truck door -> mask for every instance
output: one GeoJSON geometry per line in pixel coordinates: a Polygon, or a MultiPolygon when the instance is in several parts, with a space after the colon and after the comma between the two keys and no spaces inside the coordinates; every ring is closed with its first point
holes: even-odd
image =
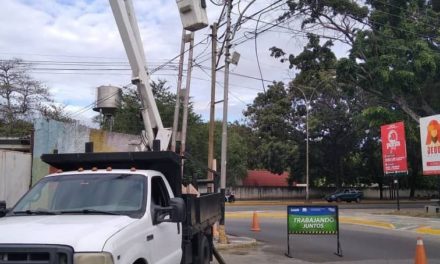
{"type": "MultiPolygon", "coordinates": [[[[181,228],[180,224],[163,222],[153,226],[153,234],[149,235],[149,239],[153,242],[152,254],[154,263],[171,263],[180,263],[182,254],[181,245],[181,228]]],[[[170,200],[170,190],[165,183],[163,178],[160,176],[153,176],[151,182],[151,215],[153,220],[155,207],[165,207],[169,206],[170,200]]]]}

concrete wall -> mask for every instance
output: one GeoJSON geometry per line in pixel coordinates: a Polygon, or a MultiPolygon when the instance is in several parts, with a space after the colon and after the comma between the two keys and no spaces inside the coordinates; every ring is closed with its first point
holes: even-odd
{"type": "Polygon", "coordinates": [[[49,173],[49,166],[45,163],[41,161],[41,154],[52,153],[56,148],[59,153],[81,153],[85,151],[85,142],[94,142],[94,152],[116,152],[133,151],[142,144],[138,135],[132,135],[109,132],[92,129],[76,123],[64,123],[52,120],[42,119],[37,119],[34,123],[34,142],[33,155],[32,178],[32,184],[35,184],[41,178],[49,173]]]}
{"type": "Polygon", "coordinates": [[[26,193],[29,187],[31,176],[31,154],[13,151],[4,150],[0,150],[0,201],[6,201],[8,207],[12,207],[19,199],[24,193],[26,193]]]}
{"type": "MultiPolygon", "coordinates": [[[[305,188],[291,187],[293,188],[285,187],[238,187],[234,188],[228,188],[233,191],[237,199],[247,200],[262,199],[301,199],[305,197],[305,188]]],[[[320,199],[336,190],[333,188],[311,188],[308,193],[312,199],[320,199]]],[[[380,199],[380,193],[378,188],[366,188],[362,190],[366,199],[380,199]]],[[[438,191],[434,190],[416,190],[415,197],[428,198],[438,195],[438,191]]],[[[399,190],[400,197],[404,199],[409,198],[410,190],[399,190]]],[[[385,189],[383,192],[383,199],[389,199],[391,195],[389,189],[385,189]]]]}

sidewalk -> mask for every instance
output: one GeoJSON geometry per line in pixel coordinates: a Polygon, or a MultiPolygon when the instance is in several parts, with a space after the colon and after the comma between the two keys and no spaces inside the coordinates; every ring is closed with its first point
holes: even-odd
{"type": "MultiPolygon", "coordinates": [[[[288,257],[284,255],[279,255],[271,253],[264,251],[265,245],[263,244],[258,244],[254,246],[249,248],[232,248],[219,250],[220,254],[225,261],[225,263],[255,264],[259,263],[282,264],[311,264],[317,262],[310,262],[288,257]]],[[[358,264],[413,264],[415,259],[407,259],[391,260],[385,259],[381,260],[377,259],[372,260],[352,261],[348,261],[341,257],[341,261],[337,261],[325,262],[325,264],[339,264],[343,263],[358,264]]],[[[430,259],[429,262],[431,264],[440,264],[440,260],[430,259]]],[[[212,264],[218,264],[217,260],[213,259],[212,264]]]]}
{"type": "MultiPolygon", "coordinates": [[[[285,256],[280,256],[272,254],[263,253],[256,251],[252,252],[245,253],[239,252],[221,252],[222,256],[227,264],[231,264],[235,263],[246,264],[257,264],[261,263],[280,264],[312,264],[317,262],[309,262],[296,259],[289,258],[285,256]]],[[[351,261],[345,261],[343,260],[336,262],[325,262],[325,264],[339,264],[343,263],[358,264],[414,264],[414,259],[385,260],[373,260],[351,261]]],[[[440,260],[431,260],[430,258],[429,263],[432,264],[440,264],[440,260]]],[[[210,263],[219,264],[215,259],[210,263]]]]}

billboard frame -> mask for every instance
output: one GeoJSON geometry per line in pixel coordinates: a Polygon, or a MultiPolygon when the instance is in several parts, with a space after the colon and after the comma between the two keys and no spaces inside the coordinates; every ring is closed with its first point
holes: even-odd
{"type": "Polygon", "coordinates": [[[287,208],[287,251],[285,255],[290,258],[293,258],[293,249],[291,252],[291,247],[290,236],[293,235],[336,235],[337,237],[337,250],[334,254],[340,257],[343,257],[342,249],[341,247],[340,240],[339,217],[339,210],[337,205],[288,205],[287,208]],[[290,209],[293,208],[305,208],[309,209],[316,208],[324,208],[328,209],[331,208],[335,210],[334,217],[335,215],[336,223],[336,229],[334,233],[326,233],[314,232],[306,233],[308,232],[302,233],[291,233],[289,227],[289,216],[291,211],[290,209]]]}
{"type": "Polygon", "coordinates": [[[381,143],[383,171],[385,176],[398,176],[408,172],[407,149],[405,127],[404,121],[400,121],[392,123],[382,125],[380,126],[381,136],[381,143]],[[399,166],[399,169],[393,170],[387,169],[389,165],[390,166],[399,166]],[[396,139],[400,137],[403,140],[394,140],[390,139],[392,132],[396,139]],[[388,155],[392,155],[393,150],[398,152],[403,150],[403,153],[395,153],[393,157],[387,157],[388,155]],[[386,131],[388,131],[387,137],[388,141],[384,140],[386,131]],[[385,149],[385,143],[386,145],[386,149],[390,148],[391,149],[388,153],[385,149]],[[401,142],[403,142],[403,146],[399,146],[401,142]],[[402,133],[403,134],[399,134],[398,131],[402,133]],[[400,167],[405,166],[402,168],[400,167]]]}

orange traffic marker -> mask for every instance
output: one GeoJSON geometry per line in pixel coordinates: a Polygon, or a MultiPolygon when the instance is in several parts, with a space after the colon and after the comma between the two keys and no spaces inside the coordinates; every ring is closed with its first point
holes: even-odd
{"type": "Polygon", "coordinates": [[[424,246],[423,241],[421,237],[418,237],[417,240],[416,250],[415,261],[414,263],[417,264],[427,264],[427,259],[424,246]]]}
{"type": "Polygon", "coordinates": [[[213,231],[212,232],[214,237],[217,238],[219,237],[218,224],[219,223],[215,223],[212,227],[213,231]]]}
{"type": "Polygon", "coordinates": [[[254,211],[253,215],[253,219],[251,229],[251,231],[259,232],[261,230],[260,227],[259,223],[258,216],[257,212],[254,211]]]}

